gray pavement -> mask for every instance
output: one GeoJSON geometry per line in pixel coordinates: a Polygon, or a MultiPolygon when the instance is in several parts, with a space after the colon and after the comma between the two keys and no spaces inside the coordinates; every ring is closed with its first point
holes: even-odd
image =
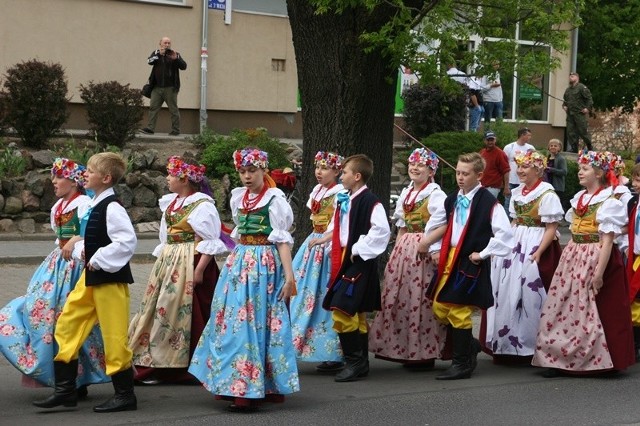
{"type": "MultiPolygon", "coordinates": [[[[605,378],[571,378],[543,379],[533,367],[510,367],[493,365],[490,358],[481,353],[477,369],[472,379],[448,382],[436,381],[434,376],[448,366],[447,362],[437,362],[435,371],[409,371],[396,364],[371,358],[371,372],[368,378],[358,382],[340,384],[333,382],[332,377],[316,374],[312,365],[299,363],[301,391],[289,397],[284,404],[266,405],[257,413],[247,414],[228,413],[225,409],[227,403],[215,400],[210,393],[198,386],[168,386],[136,387],[139,411],[108,414],[94,414],[90,408],[113,394],[110,384],[89,387],[89,399],[79,403],[78,409],[44,412],[32,406],[31,401],[49,394],[50,390],[21,387],[21,375],[0,356],[0,425],[143,425],[202,425],[215,423],[220,425],[285,424],[320,425],[332,424],[371,425],[517,425],[555,424],[560,425],[590,424],[599,425],[624,424],[640,424],[637,391],[640,387],[640,367],[635,366],[616,376],[605,378]]],[[[0,306],[23,294],[34,268],[33,264],[1,264],[0,306]]],[[[133,261],[132,268],[136,283],[131,286],[131,312],[138,308],[153,263],[133,261]]],[[[2,241],[0,257],[18,250],[2,241]]],[[[26,253],[35,256],[34,251],[43,249],[35,244],[28,249],[26,253]]]]}

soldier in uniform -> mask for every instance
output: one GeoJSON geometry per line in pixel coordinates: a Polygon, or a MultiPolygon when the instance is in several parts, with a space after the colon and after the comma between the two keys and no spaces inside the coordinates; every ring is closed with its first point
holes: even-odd
{"type": "Polygon", "coordinates": [[[579,82],[579,73],[572,72],[569,76],[569,87],[565,90],[564,97],[563,108],[567,114],[567,125],[566,129],[567,133],[567,151],[578,152],[578,140],[582,138],[588,150],[592,150],[591,138],[588,132],[587,123],[588,115],[593,106],[592,96],[588,88],[583,84],[579,82]]]}

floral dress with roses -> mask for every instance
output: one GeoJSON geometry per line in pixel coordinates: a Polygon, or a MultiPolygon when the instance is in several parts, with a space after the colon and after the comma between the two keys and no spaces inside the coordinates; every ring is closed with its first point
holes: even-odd
{"type": "Polygon", "coordinates": [[[292,243],[293,239],[288,231],[293,222],[293,213],[282,192],[276,188],[270,188],[250,212],[241,210],[245,188],[237,188],[232,191],[230,205],[236,226],[231,236],[240,240],[223,265],[215,291],[211,309],[211,316],[193,356],[189,372],[201,381],[206,389],[221,399],[231,399],[238,405],[247,405],[255,400],[282,401],[284,395],[299,391],[298,371],[292,341],[289,314],[284,300],[278,300],[278,296],[284,285],[284,271],[275,243],[292,243]]]}
{"type": "MultiPolygon", "coordinates": [[[[62,310],[68,295],[73,289],[83,270],[85,264],[73,258],[67,262],[63,257],[61,249],[72,237],[80,234],[80,223],[77,212],[80,205],[89,205],[91,198],[84,195],[80,195],[67,202],[61,199],[56,202],[51,210],[51,225],[57,236],[57,246],[38,267],[30,280],[26,294],[13,300],[0,310],[0,350],[10,363],[24,374],[23,383],[28,386],[53,386],[55,381],[53,360],[57,352],[57,346],[54,339],[55,323],[62,310]]],[[[105,373],[104,349],[99,327],[95,326],[79,351],[77,386],[110,382],[110,378],[105,373]]]]}
{"type": "Polygon", "coordinates": [[[541,315],[532,364],[536,366],[560,369],[569,372],[594,372],[614,369],[622,370],[635,362],[627,280],[619,250],[613,247],[603,277],[604,284],[596,296],[592,290],[592,281],[600,250],[600,234],[613,232],[616,236],[627,223],[627,212],[625,206],[613,196],[609,187],[592,196],[586,194],[586,209],[577,207],[584,191],[580,191],[571,201],[572,208],[566,213],[565,218],[571,225],[572,239],[564,249],[557,269],[553,277],[541,315]]]}
{"type": "MultiPolygon", "coordinates": [[[[424,227],[437,209],[443,209],[446,195],[436,183],[430,183],[423,188],[416,190],[412,184],[401,192],[393,218],[398,228],[406,228],[406,232],[397,240],[384,272],[384,288],[382,296],[382,309],[377,313],[369,331],[369,350],[379,358],[411,364],[440,358],[445,345],[446,327],[434,318],[431,301],[427,296],[427,289],[437,270],[437,266],[429,261],[419,260],[417,251],[419,243],[424,234],[430,231],[424,227]]],[[[440,242],[430,246],[429,251],[439,250],[440,242]]]]}
{"type": "Polygon", "coordinates": [[[302,244],[293,260],[293,268],[298,294],[291,299],[290,308],[293,342],[298,360],[309,362],[342,361],[342,352],[337,333],[332,328],[333,323],[331,312],[322,308],[322,302],[326,293],[331,271],[331,244],[309,247],[310,240],[322,237],[333,215],[335,194],[343,189],[342,185],[335,185],[329,189],[318,184],[311,193],[306,206],[312,211],[311,218],[313,226],[313,231],[302,244]]]}
{"type": "Polygon", "coordinates": [[[548,256],[543,255],[539,264],[530,259],[531,255],[536,252],[542,240],[546,224],[559,222],[563,217],[564,212],[559,198],[550,183],[543,182],[523,196],[523,184],[513,190],[510,205],[510,215],[514,220],[513,228],[516,244],[510,254],[504,257],[496,256],[492,259],[491,280],[493,288],[494,306],[486,311],[486,345],[494,355],[508,355],[530,357],[534,353],[541,310],[547,294],[544,288],[548,288],[560,255],[559,243],[555,240],[545,252],[548,256]],[[548,275],[542,271],[543,266],[550,266],[548,275]]]}
{"type": "Polygon", "coordinates": [[[180,381],[193,379],[187,372],[191,357],[210,314],[210,307],[219,271],[215,258],[211,260],[205,270],[202,283],[193,287],[194,270],[200,259],[201,254],[214,255],[228,251],[220,238],[221,223],[212,197],[197,191],[183,199],[174,194],[165,195],[158,201],[163,214],[160,227],[160,245],[153,251],[157,259],[152,269],[141,304],[129,327],[129,344],[133,352],[133,364],[136,369],[136,380],[151,378],[163,381],[180,381]]]}

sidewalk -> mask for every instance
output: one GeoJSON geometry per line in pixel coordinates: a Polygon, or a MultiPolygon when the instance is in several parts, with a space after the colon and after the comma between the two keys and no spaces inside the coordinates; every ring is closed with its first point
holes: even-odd
{"type": "MultiPolygon", "coordinates": [[[[0,234],[0,265],[18,264],[37,265],[41,263],[45,258],[55,247],[55,240],[51,233],[39,234],[26,234],[9,233],[5,234],[0,234]]],[[[156,260],[152,255],[153,250],[159,243],[157,234],[153,233],[137,234],[138,242],[132,262],[150,262],[156,260]]]]}

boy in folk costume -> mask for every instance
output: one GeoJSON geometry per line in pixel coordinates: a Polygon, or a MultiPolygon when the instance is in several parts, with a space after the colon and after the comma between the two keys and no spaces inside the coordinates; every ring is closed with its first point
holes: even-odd
{"type": "Polygon", "coordinates": [[[638,216],[638,193],[640,193],[640,164],[636,164],[632,170],[632,179],[631,184],[636,194],[627,204],[629,221],[628,232],[627,272],[629,279],[629,299],[631,303],[631,315],[633,330],[635,357],[636,362],[640,362],[640,302],[638,299],[640,288],[640,219],[638,216]]]}
{"type": "Polygon", "coordinates": [[[435,378],[439,380],[452,380],[469,378],[477,363],[476,357],[480,349],[479,342],[473,338],[471,316],[474,308],[487,309],[493,305],[492,288],[490,278],[491,256],[505,256],[511,251],[515,244],[508,217],[494,196],[485,188],[480,183],[485,165],[483,158],[477,153],[459,155],[456,170],[456,179],[460,190],[449,195],[445,201],[445,209],[438,212],[431,217],[427,227],[434,229],[439,225],[446,224],[441,251],[432,254],[432,259],[438,263],[438,279],[435,291],[433,310],[436,318],[451,328],[453,358],[451,366],[443,373],[435,378]]]}
{"type": "Polygon", "coordinates": [[[365,313],[381,309],[381,297],[378,273],[377,257],[386,250],[390,235],[390,231],[386,213],[378,199],[367,187],[366,183],[373,173],[373,163],[366,155],[358,154],[347,158],[343,164],[342,183],[347,192],[340,192],[337,196],[337,204],[332,223],[323,238],[310,242],[311,246],[332,241],[332,267],[330,285],[323,302],[323,308],[332,311],[333,328],[338,334],[344,355],[346,364],[344,369],[336,375],[335,382],[346,382],[356,380],[367,375],[369,370],[368,353],[368,328],[365,313]]]}
{"type": "Polygon", "coordinates": [[[78,353],[96,321],[100,323],[105,349],[106,374],[111,376],[115,392],[114,396],[104,403],[94,407],[94,411],[100,413],[133,410],[137,410],[137,401],[134,393],[132,353],[127,344],[127,327],[130,301],[128,284],[133,282],[129,262],[135,251],[137,240],[131,221],[124,208],[117,200],[113,187],[125,175],[126,163],[118,153],[104,152],[92,156],[87,163],[85,188],[94,191],[95,195],[88,207],[79,213],[84,241],[76,244],[73,254],[83,253],[85,261],[85,269],[74,289],[69,295],[56,326],[55,339],[59,349],[54,361],[55,379],[54,393],[46,399],[32,402],[36,407],[51,408],[58,406],[72,407],[77,405],[76,378],[78,367],[78,353]]]}

